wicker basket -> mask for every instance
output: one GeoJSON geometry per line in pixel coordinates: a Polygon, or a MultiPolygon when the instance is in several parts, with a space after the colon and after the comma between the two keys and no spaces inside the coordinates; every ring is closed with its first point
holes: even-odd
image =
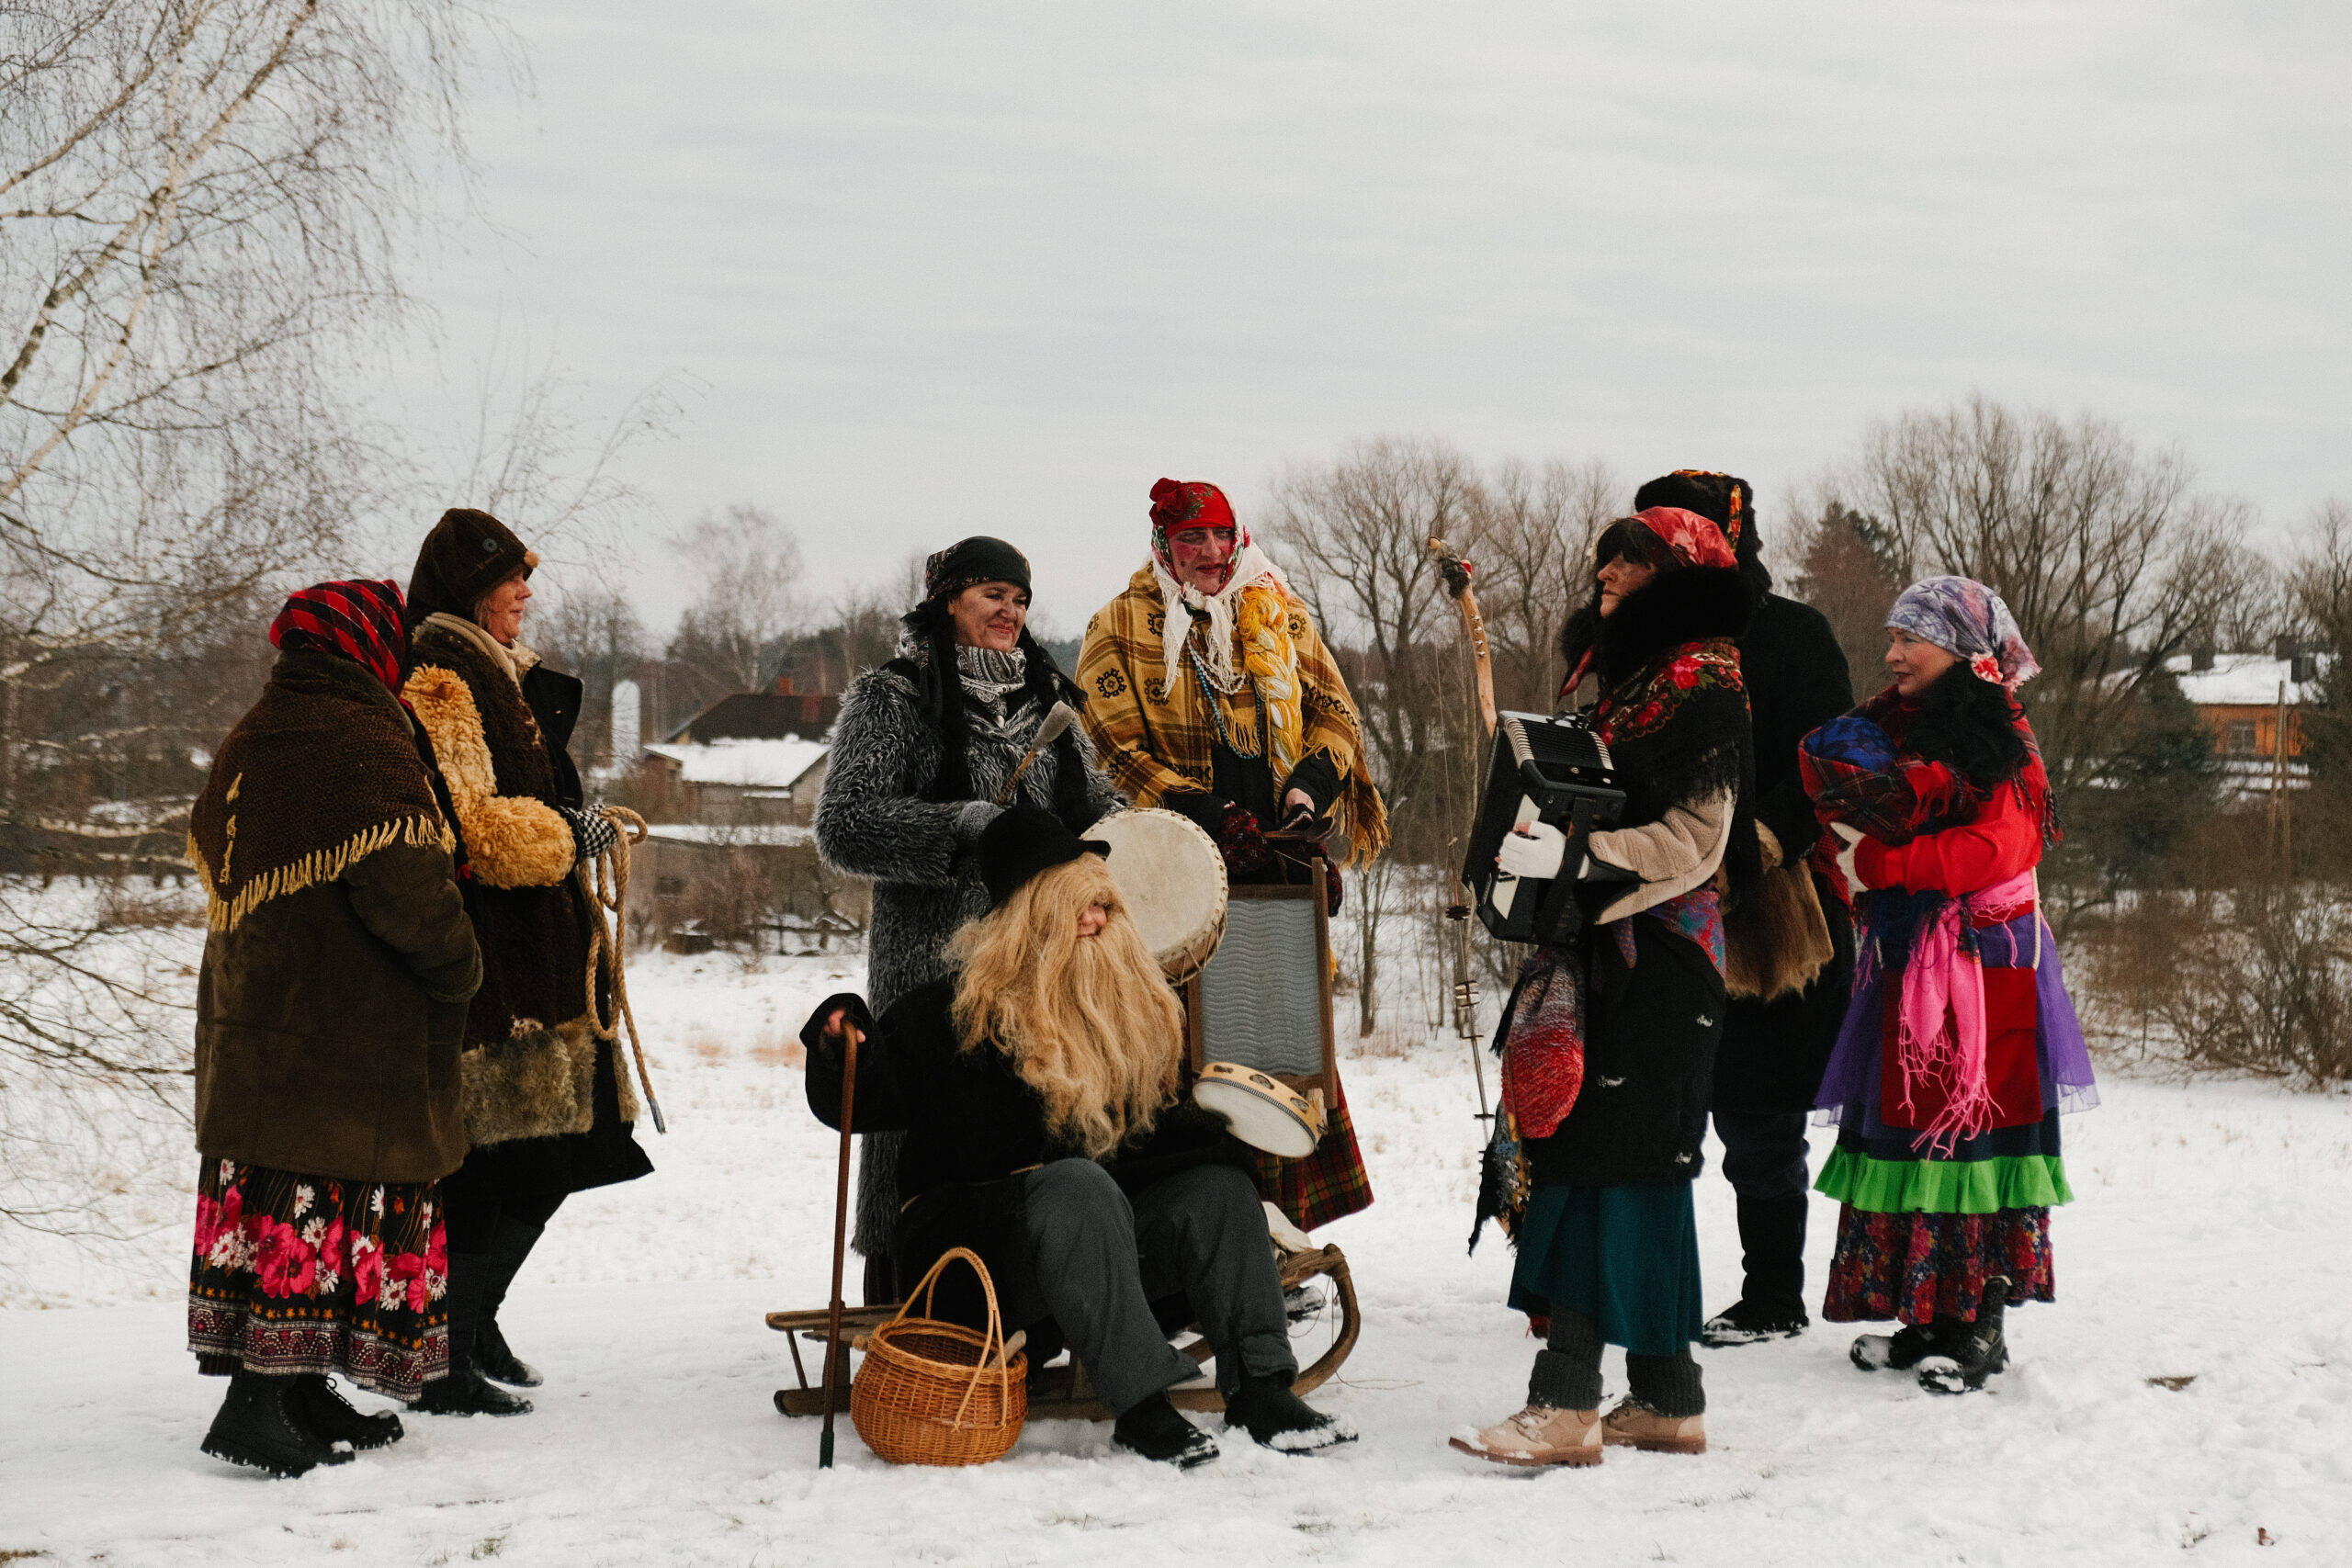
{"type": "Polygon", "coordinates": [[[875,1330],[851,1389],[851,1417],[861,1438],[873,1451],[890,1462],[950,1466],[985,1463],[1002,1457],[1019,1438],[1027,1409],[1026,1356],[1003,1357],[1003,1333],[992,1282],[981,1259],[967,1248],[956,1247],[934,1263],[894,1318],[875,1330]],[[967,1262],[978,1276],[989,1311],[986,1333],[926,1316],[910,1317],[919,1296],[928,1314],[940,1270],[957,1258],[967,1262]]]}

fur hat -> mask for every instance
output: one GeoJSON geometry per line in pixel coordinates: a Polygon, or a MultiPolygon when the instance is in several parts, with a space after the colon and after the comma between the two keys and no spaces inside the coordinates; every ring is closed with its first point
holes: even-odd
{"type": "Polygon", "coordinates": [[[504,524],[486,512],[457,507],[446,512],[423,542],[409,583],[405,610],[406,624],[412,630],[435,612],[445,612],[471,620],[475,604],[484,594],[518,572],[527,576],[540,559],[504,524]]]}
{"type": "Polygon", "coordinates": [[[1759,599],[1771,583],[1770,574],[1760,560],[1760,543],[1756,524],[1752,487],[1743,479],[1718,471],[1685,469],[1661,476],[1639,487],[1634,503],[1637,511],[1661,506],[1680,508],[1706,518],[1720,528],[1732,547],[1742,572],[1759,599]]]}
{"type": "Polygon", "coordinates": [[[977,851],[991,908],[999,908],[1038,874],[1091,853],[1107,857],[1112,848],[1106,840],[1080,839],[1051,812],[1025,803],[1007,807],[983,830],[977,851]]]}

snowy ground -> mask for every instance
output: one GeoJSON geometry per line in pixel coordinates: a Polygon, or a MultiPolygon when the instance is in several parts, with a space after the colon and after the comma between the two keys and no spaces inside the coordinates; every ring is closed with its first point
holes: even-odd
{"type": "MultiPolygon", "coordinates": [[[[2295,1096],[2264,1084],[2109,1081],[2104,1108],[2069,1122],[2069,1172],[2080,1201],[2055,1222],[2061,1301],[2013,1317],[2018,1364],[1985,1397],[1947,1401],[1847,1365],[1845,1329],[1705,1358],[1712,1451],[1701,1459],[1612,1453],[1600,1470],[1525,1473],[1495,1470],[1446,1450],[1448,1430],[1516,1408],[1532,1346],[1501,1302],[1510,1259],[1497,1238],[1464,1257],[1476,1134],[1467,1062],[1451,1043],[1345,1066],[1379,1201],[1322,1234],[1349,1252],[1368,1318],[1360,1349],[1318,1399],[1358,1425],[1362,1442],[1326,1455],[1288,1459],[1230,1441],[1216,1464],[1181,1476],[1110,1450],[1102,1426],[1033,1422],[1006,1462],[963,1472],[893,1470],[844,1432],[838,1468],[816,1470],[817,1424],[777,1417],[768,1398],[791,1367],[763,1311],[822,1303],[830,1237],[833,1142],[803,1108],[794,1036],[836,964],[651,957],[631,975],[673,1133],[645,1139],[660,1169],[645,1181],[573,1200],[509,1303],[510,1337],[549,1374],[534,1416],[509,1421],[413,1416],[401,1445],[291,1483],[271,1483],[207,1460],[196,1448],[222,1385],[196,1377],[181,1340],[182,1222],[102,1269],[19,1246],[0,1326],[0,1562],[146,1563],[876,1563],[1481,1562],[1947,1563],[2346,1562],[2352,1548],[2352,1099],[2295,1096]]],[[[1712,1170],[1698,1188],[1711,1301],[1728,1301],[1737,1265],[1728,1190],[1712,1170]]],[[[1819,1203],[1810,1248],[1816,1295],[1835,1213],[1819,1203]]],[[[164,1213],[181,1201],[161,1190],[139,1200],[164,1213]]]]}

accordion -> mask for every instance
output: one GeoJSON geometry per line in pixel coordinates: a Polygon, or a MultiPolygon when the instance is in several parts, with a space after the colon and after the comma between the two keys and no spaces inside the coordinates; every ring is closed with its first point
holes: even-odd
{"type": "Polygon", "coordinates": [[[1577,881],[1590,830],[1615,826],[1626,802],[1605,742],[1583,718],[1508,712],[1500,714],[1481,813],[1462,873],[1483,926],[1498,941],[1553,944],[1575,938],[1590,912],[1620,889],[1630,875],[1595,863],[1600,877],[1577,881]],[[1495,862],[1505,835],[1521,824],[1539,820],[1557,828],[1568,837],[1560,876],[1550,880],[1521,879],[1501,870],[1495,862]]]}

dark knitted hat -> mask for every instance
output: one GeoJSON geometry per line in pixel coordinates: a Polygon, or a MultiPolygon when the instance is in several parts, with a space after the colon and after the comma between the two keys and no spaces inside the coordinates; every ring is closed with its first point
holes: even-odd
{"type": "Polygon", "coordinates": [[[931,555],[925,561],[924,588],[926,600],[948,597],[978,582],[1009,581],[1028,592],[1032,587],[1030,566],[1024,556],[1007,542],[989,536],[970,536],[931,555]]]}
{"type": "Polygon", "coordinates": [[[446,512],[423,543],[409,584],[406,606],[407,625],[413,629],[433,613],[445,612],[470,620],[475,604],[488,592],[519,571],[526,574],[538,564],[538,557],[496,517],[478,510],[457,508],[446,512]]]}
{"type": "Polygon", "coordinates": [[[1702,470],[1678,470],[1643,484],[1634,495],[1636,511],[1656,507],[1676,507],[1697,513],[1718,525],[1732,547],[1742,571],[1758,595],[1770,586],[1771,578],[1760,559],[1760,544],[1756,525],[1752,487],[1744,479],[1726,473],[1702,470]]]}
{"type": "Polygon", "coordinates": [[[1091,852],[1107,858],[1112,847],[1101,840],[1080,840],[1053,812],[1023,803],[1003,810],[983,832],[977,851],[991,908],[999,908],[1038,874],[1091,852]]]}

